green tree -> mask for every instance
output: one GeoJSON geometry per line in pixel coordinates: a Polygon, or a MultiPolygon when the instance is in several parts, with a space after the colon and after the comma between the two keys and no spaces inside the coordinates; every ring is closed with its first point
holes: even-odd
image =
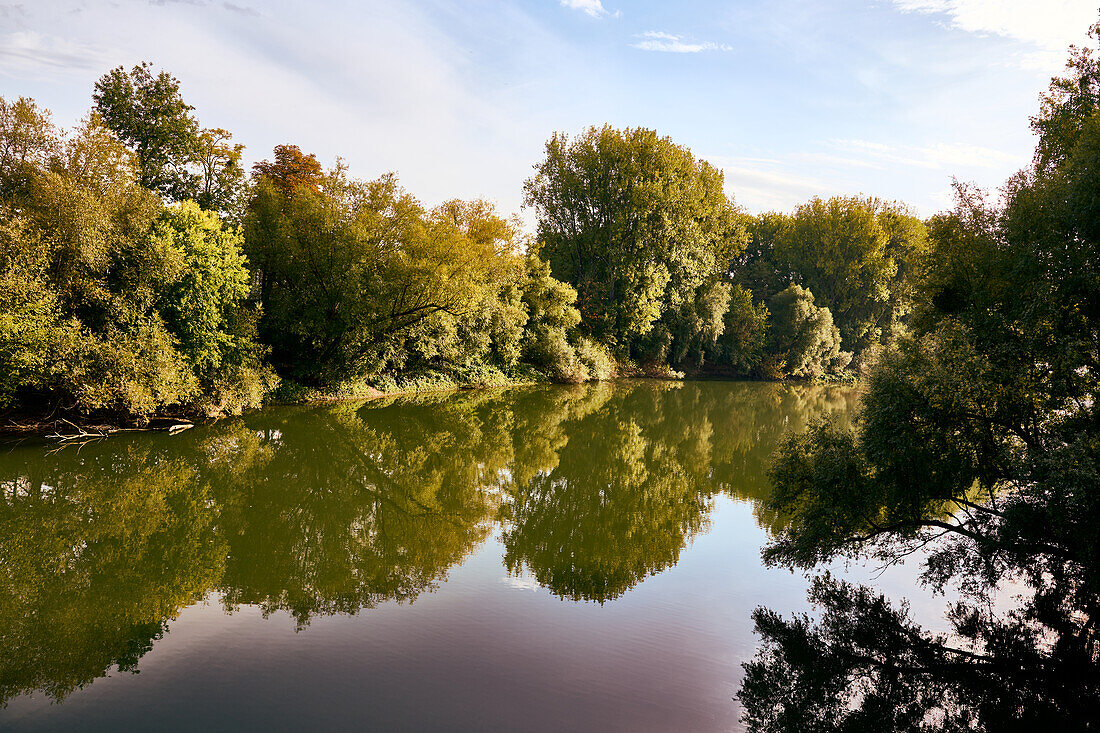
{"type": "Polygon", "coordinates": [[[743,376],[755,373],[764,359],[770,314],[766,305],[754,302],[753,293],[738,283],[731,288],[728,308],[724,316],[724,327],[718,342],[716,352],[710,363],[720,369],[731,369],[735,374],[743,376]]]}
{"type": "Polygon", "coordinates": [[[730,271],[735,281],[753,294],[756,302],[764,302],[793,283],[795,276],[786,263],[776,255],[776,246],[779,238],[788,237],[793,217],[784,213],[768,212],[750,218],[747,223],[749,242],[746,248],[730,262],[730,271]]]}
{"type": "Polygon", "coordinates": [[[517,248],[515,225],[497,216],[490,204],[449,202],[429,212],[400,187],[392,174],[370,182],[353,181],[338,165],[316,185],[298,184],[288,188],[264,175],[259,180],[245,225],[246,249],[258,272],[263,313],[261,335],[271,345],[274,365],[284,373],[312,386],[329,387],[381,373],[382,369],[459,359],[465,350],[483,354],[495,353],[504,362],[515,359],[526,315],[512,286],[523,271],[517,248]]]}
{"type": "Polygon", "coordinates": [[[111,70],[97,81],[93,98],[95,109],[106,126],[135,153],[142,186],[172,201],[195,200],[202,208],[232,217],[238,217],[246,177],[241,162],[243,145],[231,143],[232,134],[220,128],[202,129],[193,114],[194,108],[182,99],[179,80],[164,70],[154,75],[152,64],[144,62],[127,71],[121,66],[111,70]]]}
{"type": "Polygon", "coordinates": [[[770,299],[768,309],[771,319],[767,333],[766,350],[775,358],[774,369],[779,373],[770,376],[788,375],[799,378],[814,378],[843,370],[852,358],[850,353],[841,351],[841,333],[834,323],[829,309],[815,305],[814,294],[798,285],[791,285],[770,299]]]}
{"type": "Polygon", "coordinates": [[[666,310],[675,310],[696,298],[696,290],[723,269],[746,239],[734,206],[724,193],[722,173],[666,138],[643,128],[620,130],[594,127],[574,139],[556,133],[546,144],[546,156],[536,167],[536,174],[525,183],[525,204],[536,209],[541,254],[549,261],[554,276],[572,285],[578,291],[578,306],[586,332],[627,352],[638,337],[647,334],[666,310]]]}
{"type": "MultiPolygon", "coordinates": [[[[248,277],[239,249],[239,237],[214,215],[202,213],[193,203],[164,211],[157,196],[140,185],[135,157],[94,114],[64,137],[42,115],[37,118],[35,138],[47,147],[19,158],[20,182],[0,203],[6,219],[0,235],[0,394],[81,412],[110,411],[121,417],[141,419],[167,406],[214,413],[233,412],[258,403],[267,385],[250,325],[254,318],[243,304],[248,277]]],[[[4,133],[27,139],[14,125],[3,125],[4,133]]],[[[18,140],[0,145],[9,150],[20,148],[18,140]]],[[[26,102],[24,114],[35,109],[26,102]]]]}
{"type": "Polygon", "coordinates": [[[780,267],[790,273],[791,281],[811,290],[823,306],[829,308],[842,335],[845,350],[859,354],[872,345],[888,340],[895,334],[898,320],[908,312],[906,275],[912,271],[913,263],[927,247],[927,235],[921,222],[897,204],[887,204],[876,199],[834,197],[828,200],[816,198],[798,208],[789,221],[775,230],[774,256],[780,267]]]}
{"type": "Polygon", "coordinates": [[[140,173],[140,184],[146,188],[174,200],[190,198],[196,185],[194,177],[187,169],[198,140],[199,126],[192,113],[194,108],[183,100],[177,79],[164,70],[154,75],[151,63],[143,62],[128,72],[121,66],[111,70],[97,81],[93,98],[96,110],[106,126],[134,151],[140,173]]]}
{"type": "Polygon", "coordinates": [[[256,347],[257,313],[244,302],[250,291],[250,276],[242,250],[243,239],[239,231],[226,227],[215,214],[203,211],[193,202],[184,202],[163,212],[150,233],[150,249],[164,250],[174,269],[159,291],[156,306],[199,382],[205,412],[216,414],[225,412],[239,413],[243,407],[257,406],[275,381],[263,363],[264,350],[256,347]]]}
{"type": "Polygon", "coordinates": [[[522,358],[547,372],[552,379],[561,382],[579,382],[606,379],[615,373],[615,362],[605,347],[584,338],[575,338],[572,334],[582,318],[575,305],[577,294],[574,288],[552,277],[548,263],[532,253],[526,257],[526,275],[522,285],[522,300],[528,314],[522,342],[522,358]]]}
{"type": "Polygon", "coordinates": [[[937,590],[958,587],[960,599],[949,608],[951,635],[930,634],[875,593],[824,577],[815,583],[810,598],[823,610],[816,624],[803,616],[788,620],[762,608],[754,616],[765,646],[747,667],[741,697],[751,731],[886,729],[1000,730],[1087,729],[1100,705],[1100,676],[1096,648],[1100,615],[1100,476],[1100,420],[1097,415],[1100,327],[1100,228],[1095,195],[1100,154],[1099,74],[1092,53],[1077,52],[1068,78],[1055,80],[1033,125],[1041,137],[1033,166],[1009,180],[1000,208],[961,186],[956,212],[933,219],[931,252],[917,288],[924,301],[912,319],[912,332],[881,358],[871,375],[855,433],[826,422],[786,442],[774,468],[770,507],[789,522],[764,553],[769,561],[806,568],[838,556],[873,556],[889,564],[924,547],[923,580],[937,590]],[[993,600],[1002,582],[1015,584],[1016,606],[999,612],[993,600]]]}

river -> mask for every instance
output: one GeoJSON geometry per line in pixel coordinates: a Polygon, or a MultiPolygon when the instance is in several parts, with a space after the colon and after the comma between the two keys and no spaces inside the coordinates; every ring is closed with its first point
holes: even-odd
{"type": "MultiPolygon", "coordinates": [[[[859,400],[852,388],[761,383],[628,381],[571,387],[551,386],[269,409],[175,434],[133,433],[75,446],[25,442],[4,447],[0,469],[0,731],[376,730],[383,731],[738,731],[740,666],[757,648],[749,613],[760,604],[785,612],[806,609],[804,576],[761,566],[760,551],[776,521],[759,503],[767,493],[766,465],[783,435],[827,413],[849,421],[859,400]]],[[[913,578],[902,569],[874,580],[894,595],[905,593],[913,578]]]]}

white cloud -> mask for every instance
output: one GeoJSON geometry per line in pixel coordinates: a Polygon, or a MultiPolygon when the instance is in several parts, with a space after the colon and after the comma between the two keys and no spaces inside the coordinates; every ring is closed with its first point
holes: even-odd
{"type": "Polygon", "coordinates": [[[743,206],[752,211],[789,211],[815,196],[823,197],[874,194],[887,199],[903,199],[923,216],[951,207],[954,191],[947,185],[955,174],[966,180],[998,181],[1028,162],[1026,158],[985,147],[963,143],[933,143],[914,145],[855,139],[835,139],[812,144],[815,149],[761,157],[703,156],[724,172],[726,189],[743,206]],[[904,181],[919,181],[928,193],[921,195],[903,194],[904,181]]]}
{"type": "Polygon", "coordinates": [[[706,51],[727,51],[732,50],[731,46],[709,42],[687,42],[680,36],[658,31],[647,31],[639,35],[642,40],[632,44],[632,48],[649,51],[679,53],[698,53],[706,51]]]}
{"type": "Polygon", "coordinates": [[[972,33],[991,34],[1014,39],[1039,46],[1044,51],[1025,54],[1020,57],[1020,65],[1026,68],[1044,71],[1060,67],[1065,58],[1065,51],[1070,44],[1084,42],[1086,30],[1098,19],[1096,0],[894,0],[894,5],[904,12],[914,12],[947,16],[951,26],[972,33]]]}
{"type": "Polygon", "coordinates": [[[906,166],[938,170],[955,170],[959,168],[992,168],[999,169],[1024,165],[1027,161],[1018,156],[982,146],[960,143],[935,143],[921,146],[905,145],[889,145],[878,142],[855,139],[834,139],[829,142],[835,149],[851,154],[850,158],[832,157],[832,162],[862,167],[906,166]]]}
{"type": "MultiPolygon", "coordinates": [[[[562,6],[573,9],[579,10],[592,17],[597,18],[612,14],[603,7],[601,0],[560,0],[562,6]]],[[[613,14],[616,18],[619,12],[613,14]]]]}
{"type": "Polygon", "coordinates": [[[755,158],[735,158],[720,156],[705,156],[707,160],[724,172],[726,189],[738,203],[751,211],[788,211],[816,195],[827,196],[853,192],[850,187],[834,179],[830,180],[792,171],[790,166],[780,161],[755,158]]]}
{"type": "Polygon", "coordinates": [[[0,36],[0,72],[12,75],[28,74],[36,76],[46,73],[60,73],[75,69],[98,68],[104,66],[108,55],[105,50],[96,45],[78,42],[55,36],[32,31],[17,31],[0,36]]]}

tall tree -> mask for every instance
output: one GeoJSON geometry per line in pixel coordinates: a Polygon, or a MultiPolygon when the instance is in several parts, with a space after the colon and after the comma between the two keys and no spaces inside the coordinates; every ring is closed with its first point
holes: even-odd
{"type": "Polygon", "coordinates": [[[914,260],[927,249],[927,235],[921,222],[897,204],[887,204],[876,199],[835,197],[827,200],[816,198],[798,208],[787,224],[775,230],[775,258],[796,282],[810,289],[824,306],[829,308],[842,334],[845,349],[857,353],[893,335],[898,319],[908,312],[906,275],[911,272],[914,260]]]}
{"type": "Polygon", "coordinates": [[[136,155],[141,185],[172,201],[194,200],[204,209],[239,219],[246,174],[241,164],[243,145],[231,143],[232,134],[222,128],[203,129],[193,114],[194,108],[183,100],[179,80],[164,70],[154,75],[151,63],[145,62],[127,71],[121,66],[110,71],[97,81],[93,98],[95,109],[103,121],[136,155]]]}
{"type": "Polygon", "coordinates": [[[547,258],[556,277],[576,287],[585,330],[610,342],[627,352],[639,337],[648,333],[663,313],[695,298],[697,288],[717,273],[746,242],[733,203],[724,195],[722,173],[655,131],[639,128],[619,130],[607,126],[590,129],[574,139],[557,133],[546,143],[546,154],[525,186],[526,204],[536,209],[542,256],[547,258]]]}
{"type": "Polygon", "coordinates": [[[189,198],[196,185],[193,174],[186,170],[197,144],[200,128],[192,113],[194,108],[183,100],[178,80],[164,70],[154,75],[151,62],[142,62],[128,72],[120,65],[97,80],[93,100],[97,111],[105,123],[136,155],[141,186],[174,200],[189,198]]]}

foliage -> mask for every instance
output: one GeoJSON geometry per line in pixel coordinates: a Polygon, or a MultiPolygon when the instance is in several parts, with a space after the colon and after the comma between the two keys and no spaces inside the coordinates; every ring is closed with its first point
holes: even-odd
{"type": "Polygon", "coordinates": [[[798,285],[792,285],[771,298],[768,311],[771,315],[770,327],[767,333],[767,350],[781,361],[783,373],[797,378],[815,378],[844,370],[851,358],[851,354],[841,351],[841,336],[838,328],[833,324],[832,315],[828,308],[815,306],[813,293],[798,285]]]}
{"type": "Polygon", "coordinates": [[[151,232],[152,249],[165,249],[177,270],[159,294],[157,307],[179,343],[178,350],[186,358],[199,382],[207,414],[239,413],[243,407],[257,405],[274,385],[274,377],[263,363],[265,351],[256,346],[256,313],[243,303],[250,292],[250,277],[242,250],[243,238],[237,230],[226,228],[214,214],[202,211],[195,203],[186,202],[165,210],[151,232]]]}
{"type": "Polygon", "coordinates": [[[956,212],[933,220],[931,252],[915,286],[924,302],[911,320],[912,331],[875,364],[855,434],[826,423],[786,443],[775,466],[771,509],[791,520],[765,553],[771,561],[804,568],[837,556],[871,555],[889,563],[928,545],[922,579],[938,591],[957,583],[962,599],[949,610],[952,634],[940,637],[918,628],[872,593],[822,580],[811,596],[825,611],[816,624],[760,611],[756,620],[766,646],[748,669],[741,695],[752,730],[841,730],[874,718],[876,727],[976,730],[1083,729],[1100,702],[1100,670],[1096,667],[1100,596],[1100,492],[1097,402],[1100,368],[1100,255],[1095,197],[1100,146],[1095,64],[1081,51],[1070,66],[1071,78],[1055,80],[1034,125],[1041,137],[1033,167],[1009,179],[1001,206],[990,205],[972,190],[960,186],[956,212]],[[1017,606],[1000,612],[991,600],[1007,582],[1015,586],[1017,606]]]}
{"type": "Polygon", "coordinates": [[[876,199],[834,197],[826,201],[816,198],[798,208],[787,226],[781,229],[775,241],[775,257],[793,276],[793,280],[812,291],[831,312],[842,335],[845,350],[858,353],[876,343],[889,340],[896,329],[896,321],[908,311],[905,276],[911,269],[911,263],[926,247],[927,236],[920,221],[895,204],[886,204],[876,199]]]}
{"type": "Polygon", "coordinates": [[[737,374],[745,375],[754,373],[763,361],[769,322],[770,313],[764,303],[754,303],[753,293],[737,283],[730,290],[729,305],[723,318],[724,322],[723,329],[717,345],[717,352],[712,362],[716,365],[730,368],[737,374]]]}
{"type": "Polygon", "coordinates": [[[527,318],[518,288],[523,266],[517,251],[517,229],[485,202],[450,201],[428,212],[389,175],[372,182],[353,181],[339,165],[326,174],[317,187],[298,183],[291,190],[265,176],[259,181],[245,227],[246,246],[258,273],[263,311],[261,334],[273,347],[273,362],[280,371],[310,385],[331,387],[380,373],[385,368],[423,367],[461,361],[494,359],[505,366],[514,363],[522,349],[522,328],[527,318]]]}
{"type": "Polygon", "coordinates": [[[754,295],[756,302],[765,302],[793,283],[796,276],[776,254],[777,241],[782,238],[787,238],[793,222],[791,215],[777,212],[766,212],[748,219],[746,226],[750,239],[745,249],[730,262],[730,270],[736,282],[754,295]]]}
{"type": "Polygon", "coordinates": [[[185,168],[198,136],[199,128],[192,114],[193,107],[184,102],[179,90],[179,81],[164,70],[154,76],[151,64],[146,62],[135,66],[129,73],[121,66],[111,70],[97,81],[93,100],[104,125],[113,131],[136,154],[141,186],[176,200],[186,198],[194,183],[185,168]]]}
{"type": "Polygon", "coordinates": [[[94,115],[66,137],[53,128],[45,114],[29,120],[33,105],[5,105],[5,131],[24,129],[5,149],[14,150],[31,138],[51,147],[18,155],[19,165],[5,167],[4,189],[12,193],[0,203],[4,210],[0,336],[1,395],[43,399],[80,412],[111,411],[127,418],[143,418],[162,408],[207,403],[210,411],[236,411],[259,402],[265,383],[260,365],[263,354],[256,346],[239,306],[246,293],[247,275],[237,239],[214,215],[201,213],[192,203],[164,212],[157,198],[139,184],[135,158],[94,115]],[[28,126],[39,132],[26,135],[28,126]],[[13,116],[23,121],[9,125],[13,116]]]}
{"type": "Polygon", "coordinates": [[[105,125],[135,153],[141,186],[173,201],[194,200],[204,209],[232,215],[238,207],[244,173],[241,163],[243,146],[229,143],[233,135],[222,129],[201,129],[192,112],[194,108],[183,100],[178,80],[164,70],[154,75],[149,62],[134,66],[128,73],[121,65],[97,80],[93,97],[95,109],[105,125]]]}
{"type": "Polygon", "coordinates": [[[526,259],[526,272],[522,290],[522,300],[528,314],[522,345],[522,357],[529,362],[547,371],[555,381],[570,382],[584,381],[585,374],[569,339],[568,333],[577,326],[582,317],[575,306],[577,293],[574,288],[555,279],[550,272],[550,265],[534,254],[529,254],[526,259]]]}
{"type": "Polygon", "coordinates": [[[538,237],[554,275],[576,288],[585,332],[626,353],[639,337],[649,333],[663,313],[695,299],[695,290],[717,274],[744,243],[745,236],[733,205],[724,195],[722,173],[695,157],[686,149],[643,128],[620,130],[593,127],[575,139],[556,133],[546,144],[546,156],[536,167],[536,174],[525,183],[526,201],[538,214],[538,237]]]}
{"type": "Polygon", "coordinates": [[[253,166],[253,176],[260,179],[267,178],[284,196],[292,196],[301,186],[319,194],[324,176],[321,164],[313,154],[304,154],[297,145],[277,145],[274,149],[273,161],[260,161],[253,166]]]}
{"type": "Polygon", "coordinates": [[[49,112],[38,107],[34,100],[24,97],[11,102],[0,97],[0,197],[8,198],[26,194],[26,190],[36,171],[45,168],[50,162],[50,157],[58,148],[57,132],[50,119],[49,112]]]}

